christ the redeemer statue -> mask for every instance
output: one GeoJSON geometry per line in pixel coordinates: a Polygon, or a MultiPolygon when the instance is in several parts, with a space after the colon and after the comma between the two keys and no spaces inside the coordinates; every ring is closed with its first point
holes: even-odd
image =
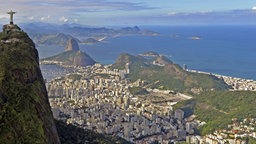
{"type": "Polygon", "coordinates": [[[6,13],[10,15],[10,24],[14,24],[13,21],[13,15],[17,12],[13,12],[12,10],[9,12],[6,13]]]}

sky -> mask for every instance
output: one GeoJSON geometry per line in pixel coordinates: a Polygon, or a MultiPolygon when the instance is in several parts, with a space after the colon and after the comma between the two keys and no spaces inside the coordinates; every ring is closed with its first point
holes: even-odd
{"type": "Polygon", "coordinates": [[[86,25],[98,26],[107,25],[164,25],[187,24],[256,24],[256,0],[180,0],[107,0],[7,0],[1,2],[0,9],[0,23],[4,24],[9,22],[9,16],[5,12],[12,10],[17,12],[14,17],[14,23],[44,22],[61,24],[70,23],[76,23],[86,25]]]}

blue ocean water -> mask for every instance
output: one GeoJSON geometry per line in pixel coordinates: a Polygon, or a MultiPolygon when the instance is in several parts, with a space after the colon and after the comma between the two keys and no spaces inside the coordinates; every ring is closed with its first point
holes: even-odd
{"type": "Polygon", "coordinates": [[[191,69],[231,76],[256,80],[256,26],[252,25],[225,25],[211,26],[165,26],[143,27],[141,28],[152,30],[160,33],[160,36],[130,36],[107,39],[104,42],[92,45],[81,45],[80,48],[86,52],[98,62],[106,64],[114,63],[120,53],[140,54],[149,51],[154,51],[167,56],[174,62],[181,65],[186,64],[190,70],[191,69]],[[201,38],[198,40],[191,39],[194,36],[201,38]]]}

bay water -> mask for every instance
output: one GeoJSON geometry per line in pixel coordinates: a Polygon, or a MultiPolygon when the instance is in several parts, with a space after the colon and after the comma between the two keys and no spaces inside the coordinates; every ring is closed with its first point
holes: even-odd
{"type": "MultiPolygon", "coordinates": [[[[113,64],[115,61],[121,53],[128,53],[136,55],[150,51],[154,51],[158,53],[166,56],[175,63],[181,65],[186,64],[190,69],[208,72],[230,76],[256,80],[256,25],[197,25],[195,26],[154,26],[140,27],[143,29],[151,30],[159,33],[159,36],[128,36],[105,39],[103,42],[91,45],[80,45],[80,49],[88,54],[98,62],[105,64],[113,64]]],[[[38,47],[40,57],[48,57],[64,50],[65,47],[45,48],[47,47],[38,47]]]]}

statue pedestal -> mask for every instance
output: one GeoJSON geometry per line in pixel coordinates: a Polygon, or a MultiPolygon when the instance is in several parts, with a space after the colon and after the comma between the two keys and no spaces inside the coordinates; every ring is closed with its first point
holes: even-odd
{"type": "Polygon", "coordinates": [[[7,24],[3,26],[3,33],[6,34],[7,34],[13,31],[21,31],[21,29],[15,24],[7,24]]]}

